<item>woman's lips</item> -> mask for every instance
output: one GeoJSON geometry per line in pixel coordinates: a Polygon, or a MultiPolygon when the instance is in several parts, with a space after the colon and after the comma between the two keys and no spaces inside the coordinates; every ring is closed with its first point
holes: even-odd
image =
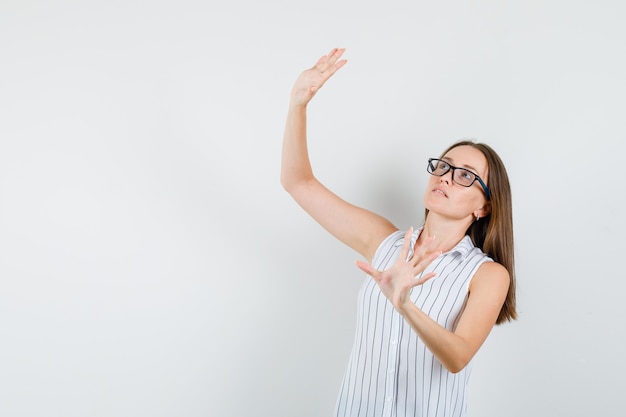
{"type": "Polygon", "coordinates": [[[447,193],[441,188],[440,187],[436,187],[431,191],[439,193],[445,197],[448,197],[447,193]]]}

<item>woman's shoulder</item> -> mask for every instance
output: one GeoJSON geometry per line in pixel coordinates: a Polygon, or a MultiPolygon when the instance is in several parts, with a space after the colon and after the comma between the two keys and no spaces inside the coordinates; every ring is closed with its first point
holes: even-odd
{"type": "Polygon", "coordinates": [[[390,228],[377,246],[374,252],[372,259],[372,264],[382,257],[386,257],[391,252],[402,246],[406,230],[401,230],[395,227],[390,228]]]}
{"type": "Polygon", "coordinates": [[[500,263],[493,261],[488,261],[481,264],[476,271],[470,285],[470,289],[477,286],[503,286],[508,287],[510,281],[507,269],[500,263]]]}

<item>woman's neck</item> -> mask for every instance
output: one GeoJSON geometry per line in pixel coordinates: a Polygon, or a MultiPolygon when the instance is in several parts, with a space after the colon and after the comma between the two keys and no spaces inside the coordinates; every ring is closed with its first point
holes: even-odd
{"type": "Polygon", "coordinates": [[[466,233],[466,232],[470,225],[467,220],[452,220],[440,217],[436,214],[431,212],[427,217],[422,231],[418,239],[418,242],[434,235],[436,248],[444,252],[448,252],[462,240],[466,233]]]}

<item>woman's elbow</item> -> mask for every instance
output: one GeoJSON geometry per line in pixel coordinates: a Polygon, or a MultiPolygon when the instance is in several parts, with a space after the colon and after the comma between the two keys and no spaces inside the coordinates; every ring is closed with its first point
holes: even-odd
{"type": "Polygon", "coordinates": [[[463,370],[467,364],[463,366],[447,366],[446,368],[450,373],[455,374],[456,374],[463,370]]]}
{"type": "Polygon", "coordinates": [[[283,189],[286,191],[290,194],[292,193],[293,189],[297,183],[293,178],[293,177],[284,173],[281,173],[280,179],[280,183],[283,189]]]}
{"type": "Polygon", "coordinates": [[[451,360],[443,364],[447,370],[451,373],[455,374],[461,372],[469,363],[471,359],[471,357],[459,357],[451,360]]]}

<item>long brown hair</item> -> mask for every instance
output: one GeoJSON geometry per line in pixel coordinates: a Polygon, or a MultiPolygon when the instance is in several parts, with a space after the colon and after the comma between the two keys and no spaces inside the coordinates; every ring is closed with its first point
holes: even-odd
{"type": "MultiPolygon", "coordinates": [[[[465,233],[471,238],[475,245],[491,258],[505,267],[509,274],[510,280],[507,296],[497,319],[496,324],[517,319],[516,304],[516,283],[514,267],[514,253],[512,211],[512,200],[510,186],[507,172],[502,161],[496,152],[489,145],[466,140],[462,140],[455,143],[442,153],[442,157],[457,146],[470,146],[480,151],[486,158],[488,165],[488,186],[490,193],[491,212],[487,216],[473,222],[465,233]]],[[[428,215],[428,208],[425,213],[428,215]]]]}

